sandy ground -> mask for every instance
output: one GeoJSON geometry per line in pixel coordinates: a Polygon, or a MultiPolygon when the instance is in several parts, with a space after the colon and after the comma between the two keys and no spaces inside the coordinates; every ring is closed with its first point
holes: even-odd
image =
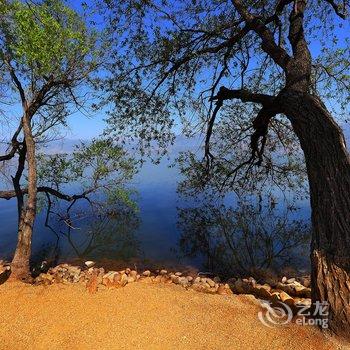
{"type": "Polygon", "coordinates": [[[259,307],[251,296],[231,296],[211,295],[185,290],[181,287],[172,285],[134,283],[120,289],[102,290],[93,295],[88,294],[82,285],[69,285],[33,286],[10,282],[0,285],[1,310],[0,315],[0,349],[12,350],[23,349],[29,350],[78,349],[216,349],[272,349],[280,350],[289,349],[318,350],[339,348],[330,339],[324,337],[316,328],[293,325],[271,328],[262,325],[257,318],[259,307]]]}

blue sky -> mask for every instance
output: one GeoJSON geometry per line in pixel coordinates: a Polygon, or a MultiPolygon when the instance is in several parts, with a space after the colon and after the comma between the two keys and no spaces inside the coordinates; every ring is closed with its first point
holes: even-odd
{"type": "MultiPolygon", "coordinates": [[[[88,118],[80,113],[78,112],[69,118],[69,129],[66,134],[67,138],[72,139],[90,139],[101,134],[105,126],[104,120],[106,116],[104,112],[97,113],[88,118]]],[[[344,28],[338,31],[338,38],[340,43],[344,43],[345,38],[349,36],[350,28],[349,21],[344,23],[344,28]]],[[[67,0],[67,4],[79,12],[81,12],[81,1],[71,0],[67,0]]],[[[310,46],[311,49],[314,56],[319,53],[320,47],[319,43],[317,41],[313,41],[310,46]]],[[[89,0],[85,2],[89,5],[93,3],[93,0],[89,0]]],[[[102,19],[95,18],[98,23],[102,19]]]]}

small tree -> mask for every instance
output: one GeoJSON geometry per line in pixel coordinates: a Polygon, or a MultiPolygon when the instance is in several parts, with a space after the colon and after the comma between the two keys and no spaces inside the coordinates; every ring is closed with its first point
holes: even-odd
{"type": "MultiPolygon", "coordinates": [[[[18,208],[18,241],[11,268],[13,278],[22,279],[28,278],[33,228],[37,210],[38,193],[45,193],[48,201],[46,205],[50,205],[52,197],[74,203],[80,199],[87,199],[88,195],[102,188],[107,189],[111,182],[109,176],[122,168],[131,176],[134,163],[127,164],[128,159],[120,148],[114,145],[111,140],[95,141],[81,148],[70,157],[66,155],[41,156],[37,153],[39,145],[49,140],[53,131],[66,126],[67,117],[77,108],[82,108],[87,99],[87,88],[101,61],[101,51],[97,49],[97,35],[87,28],[83,19],[60,0],[46,0],[38,2],[1,1],[0,8],[1,17],[0,38],[1,84],[9,89],[6,102],[10,103],[15,101],[15,105],[21,107],[21,115],[16,128],[8,143],[9,147],[7,153],[0,156],[0,161],[12,165],[17,162],[15,174],[12,178],[12,190],[0,191],[0,198],[8,199],[16,197],[18,208]],[[70,194],[62,193],[59,186],[66,181],[81,181],[84,177],[84,167],[95,166],[88,186],[78,194],[70,194]],[[38,169],[38,158],[41,164],[38,169]]],[[[10,120],[7,116],[2,121],[10,120]]]]}

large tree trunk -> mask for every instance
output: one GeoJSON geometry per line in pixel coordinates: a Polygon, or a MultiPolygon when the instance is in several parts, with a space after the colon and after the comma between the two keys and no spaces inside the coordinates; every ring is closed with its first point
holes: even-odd
{"type": "Polygon", "coordinates": [[[22,120],[27,155],[28,175],[28,193],[26,203],[21,211],[18,228],[18,240],[16,249],[11,266],[11,278],[23,280],[30,278],[30,270],[29,266],[31,251],[32,237],[33,227],[36,215],[37,189],[37,174],[36,167],[35,142],[32,133],[30,119],[29,115],[26,113],[22,120]]]}
{"type": "Polygon", "coordinates": [[[308,94],[299,94],[295,92],[283,92],[279,97],[285,113],[291,121],[294,130],[299,139],[304,153],[309,181],[311,202],[313,231],[311,249],[312,277],[312,295],[313,301],[329,302],[329,327],[336,334],[350,339],[350,160],[342,131],[333,119],[323,103],[317,98],[308,94]]]}

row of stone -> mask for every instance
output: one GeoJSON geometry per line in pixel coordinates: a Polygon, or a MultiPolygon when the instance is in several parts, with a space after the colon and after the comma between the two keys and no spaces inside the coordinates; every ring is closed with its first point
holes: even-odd
{"type": "MultiPolygon", "coordinates": [[[[128,268],[120,271],[111,271],[105,272],[104,268],[95,268],[93,261],[87,261],[84,267],[74,266],[67,264],[61,264],[53,268],[49,269],[47,273],[41,273],[35,280],[35,284],[70,283],[74,283],[81,282],[86,284],[86,288],[92,293],[95,293],[99,287],[118,288],[137,281],[153,283],[171,283],[182,286],[187,289],[192,289],[196,291],[215,294],[229,295],[233,293],[240,294],[252,294],[258,298],[271,301],[273,303],[283,302],[289,305],[293,309],[303,306],[309,306],[311,303],[311,289],[301,283],[302,279],[290,278],[283,277],[281,281],[261,284],[257,283],[255,279],[251,277],[247,279],[233,278],[229,279],[226,284],[221,282],[219,277],[210,278],[205,276],[197,276],[185,275],[180,272],[172,272],[168,273],[166,269],[156,270],[153,274],[149,269],[140,274],[137,270],[128,268]]],[[[9,272],[9,265],[0,264],[0,273],[9,272]]],[[[308,283],[307,276],[304,284],[308,283]]]]}
{"type": "Polygon", "coordinates": [[[283,282],[279,282],[272,286],[269,284],[259,284],[251,277],[247,279],[233,279],[229,280],[230,286],[234,293],[239,294],[252,294],[258,298],[270,301],[273,305],[277,305],[280,301],[286,304],[295,312],[302,307],[311,307],[311,289],[304,286],[294,278],[289,280],[283,279],[283,282]]]}

